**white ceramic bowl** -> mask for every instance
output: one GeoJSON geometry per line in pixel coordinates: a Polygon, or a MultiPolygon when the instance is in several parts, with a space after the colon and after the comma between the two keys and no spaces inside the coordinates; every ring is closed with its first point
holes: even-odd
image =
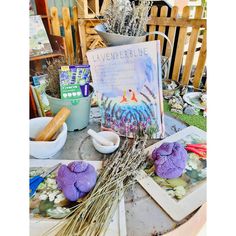
{"type": "MultiPolygon", "coordinates": [[[[66,141],[67,135],[67,127],[66,123],[64,123],[59,132],[60,132],[57,137],[56,140],[52,141],[30,141],[30,155],[36,158],[42,159],[49,158],[53,157],[64,145],[66,141]]],[[[35,138],[38,133],[54,118],[52,117],[39,117],[30,120],[30,136],[31,138],[35,138]]]]}
{"type": "Polygon", "coordinates": [[[115,132],[109,131],[103,131],[98,133],[100,134],[98,135],[104,136],[102,137],[106,138],[114,143],[116,145],[110,146],[104,146],[102,145],[93,138],[92,139],[93,144],[96,150],[101,153],[106,154],[112,153],[113,152],[119,147],[120,143],[120,139],[119,134],[118,136],[115,132]]]}

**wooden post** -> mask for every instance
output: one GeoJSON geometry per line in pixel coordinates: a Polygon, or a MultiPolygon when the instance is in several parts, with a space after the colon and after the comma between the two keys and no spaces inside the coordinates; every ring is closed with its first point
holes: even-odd
{"type": "MultiPolygon", "coordinates": [[[[172,44],[173,46],[174,44],[174,40],[176,31],[176,27],[174,26],[170,26],[169,29],[168,33],[168,37],[170,40],[172,44]]],[[[178,11],[178,7],[174,6],[171,11],[171,18],[175,19],[177,17],[178,11]]],[[[169,44],[167,44],[166,51],[165,55],[168,57],[170,57],[171,51],[171,49],[169,44]]]]}
{"type": "Polygon", "coordinates": [[[78,63],[82,63],[81,62],[80,60],[82,60],[82,56],[80,48],[80,40],[79,36],[78,19],[78,10],[77,6],[73,6],[72,10],[73,14],[73,22],[75,33],[75,41],[76,45],[75,52],[76,52],[75,56],[77,60],[78,63]]]}
{"type": "MultiPolygon", "coordinates": [[[[160,16],[163,17],[167,17],[167,10],[168,10],[167,6],[162,6],[161,8],[161,12],[160,16]]],[[[162,53],[163,49],[164,40],[163,36],[159,35],[158,36],[158,40],[160,40],[160,51],[163,56],[163,51],[162,53]]],[[[157,30],[165,34],[165,28],[167,27],[163,26],[159,26],[159,30],[157,30]]]]}
{"type": "MultiPolygon", "coordinates": [[[[186,85],[189,83],[190,75],[192,67],[193,59],[195,54],[196,46],[199,34],[199,27],[194,27],[192,30],[190,39],[189,44],[186,61],[185,63],[183,75],[182,82],[182,84],[186,85]]],[[[196,6],[195,19],[202,19],[203,7],[199,6],[197,8],[196,6]]]]}
{"type": "MultiPolygon", "coordinates": [[[[195,75],[193,80],[193,84],[195,88],[198,88],[200,84],[201,79],[203,74],[206,61],[206,54],[207,46],[206,48],[207,35],[207,31],[205,30],[204,32],[202,45],[201,48],[198,61],[196,68],[195,75]]],[[[206,84],[205,87],[206,89],[206,84]]]]}
{"type": "MultiPolygon", "coordinates": [[[[176,81],[180,80],[179,79],[180,69],[182,63],[184,48],[187,31],[187,27],[181,27],[180,29],[178,42],[178,46],[176,52],[175,61],[172,75],[172,79],[176,81]]],[[[182,18],[188,19],[189,18],[190,10],[188,6],[187,6],[185,7],[184,8],[182,18]]]]}
{"type": "MultiPolygon", "coordinates": [[[[157,6],[152,6],[151,11],[151,16],[157,16],[158,8],[157,6]]],[[[150,33],[156,31],[156,26],[154,25],[152,25],[149,27],[149,31],[150,33]]],[[[151,41],[155,40],[155,35],[153,34],[151,34],[148,36],[148,40],[151,41]]]]}
{"type": "Polygon", "coordinates": [[[82,60],[84,64],[87,61],[86,56],[87,48],[86,37],[85,24],[86,24],[85,20],[79,19],[78,22],[79,33],[80,39],[80,48],[81,46],[82,60]]]}
{"type": "Polygon", "coordinates": [[[51,19],[52,29],[52,34],[54,35],[59,36],[61,35],[60,30],[60,24],[58,15],[58,11],[56,7],[52,7],[50,10],[51,19]]]}
{"type": "Polygon", "coordinates": [[[71,25],[69,9],[68,7],[63,7],[62,10],[63,25],[65,34],[65,40],[67,52],[67,54],[69,58],[69,63],[72,64],[74,63],[74,49],[72,36],[71,25]]]}

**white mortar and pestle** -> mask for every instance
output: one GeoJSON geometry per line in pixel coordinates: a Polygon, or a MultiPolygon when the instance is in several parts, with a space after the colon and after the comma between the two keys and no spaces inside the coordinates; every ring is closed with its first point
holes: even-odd
{"type": "Polygon", "coordinates": [[[92,141],[94,146],[97,151],[104,154],[108,154],[113,152],[119,147],[120,141],[120,137],[115,132],[109,131],[104,131],[98,132],[98,133],[91,129],[90,129],[86,132],[92,137],[92,141]]]}

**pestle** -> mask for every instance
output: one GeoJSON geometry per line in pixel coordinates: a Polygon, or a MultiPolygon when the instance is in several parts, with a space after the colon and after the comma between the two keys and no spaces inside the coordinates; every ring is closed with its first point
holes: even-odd
{"type": "Polygon", "coordinates": [[[95,130],[90,129],[86,132],[91,136],[98,142],[104,146],[113,146],[114,144],[113,142],[103,137],[94,131],[95,130]]]}
{"type": "Polygon", "coordinates": [[[57,132],[62,126],[66,119],[67,119],[71,112],[68,108],[64,107],[61,108],[61,109],[55,116],[46,126],[43,130],[39,132],[35,139],[35,141],[51,141],[54,136],[57,132]]]}

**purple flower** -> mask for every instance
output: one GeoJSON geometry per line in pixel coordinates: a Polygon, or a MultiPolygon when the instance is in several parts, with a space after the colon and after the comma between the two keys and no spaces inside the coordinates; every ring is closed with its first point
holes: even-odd
{"type": "Polygon", "coordinates": [[[167,179],[177,178],[182,175],[184,168],[185,170],[187,159],[187,152],[183,146],[179,143],[178,142],[175,142],[171,143],[164,143],[158,148],[154,149],[152,156],[153,160],[155,160],[154,164],[155,166],[155,173],[162,178],[169,178],[167,179]]]}
{"type": "Polygon", "coordinates": [[[59,188],[63,193],[68,200],[72,201],[76,201],[80,198],[83,197],[95,186],[97,178],[97,174],[95,168],[91,165],[83,161],[76,161],[69,163],[67,166],[62,164],[58,171],[58,174],[56,178],[57,183],[59,188]]]}

